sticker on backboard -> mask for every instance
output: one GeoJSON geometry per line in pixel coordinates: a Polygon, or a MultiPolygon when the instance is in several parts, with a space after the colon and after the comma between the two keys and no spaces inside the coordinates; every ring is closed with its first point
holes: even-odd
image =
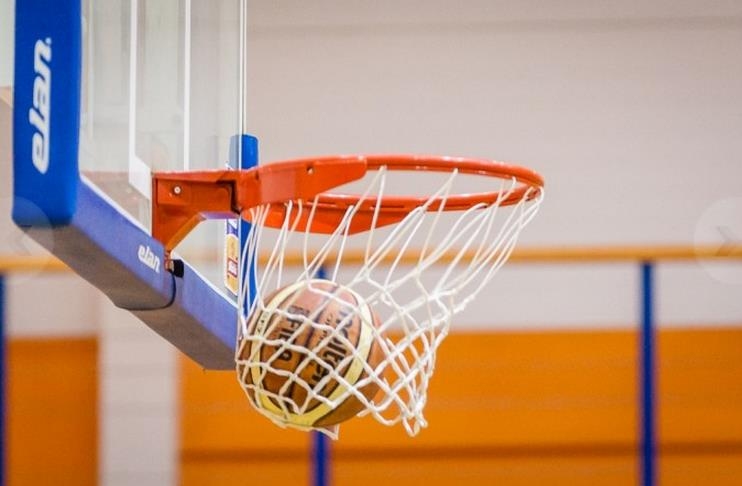
{"type": "Polygon", "coordinates": [[[239,272],[240,242],[238,224],[239,220],[234,219],[225,221],[225,255],[224,278],[224,286],[236,297],[239,291],[239,272]]]}

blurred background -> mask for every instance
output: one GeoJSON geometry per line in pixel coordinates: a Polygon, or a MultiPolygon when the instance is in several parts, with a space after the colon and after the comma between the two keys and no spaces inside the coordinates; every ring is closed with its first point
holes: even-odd
{"type": "MultiPolygon", "coordinates": [[[[414,439],[366,418],[343,425],[339,441],[329,443],[329,484],[641,484],[639,330],[642,291],[639,256],[611,262],[594,258],[604,246],[718,248],[720,253],[739,246],[742,235],[742,55],[742,3],[731,1],[484,1],[274,2],[248,1],[248,132],[260,138],[262,161],[338,153],[410,152],[482,157],[516,162],[539,171],[548,183],[541,214],[523,231],[519,248],[549,251],[580,246],[580,258],[512,262],[453,325],[453,332],[442,345],[427,405],[428,428],[414,439]]],[[[13,1],[1,0],[0,5],[0,317],[6,335],[6,483],[11,484],[197,485],[234,483],[313,484],[316,453],[311,435],[278,429],[250,408],[232,373],[204,371],[80,278],[43,258],[45,254],[10,221],[13,1]],[[21,268],[18,257],[43,259],[21,268]]],[[[654,264],[654,307],[657,326],[657,476],[662,484],[738,484],[742,473],[742,265],[738,259],[665,261],[660,251],[654,264]]]]}

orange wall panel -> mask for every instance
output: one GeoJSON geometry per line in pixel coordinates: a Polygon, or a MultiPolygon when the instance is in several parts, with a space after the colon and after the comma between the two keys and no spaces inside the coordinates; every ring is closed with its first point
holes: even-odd
{"type": "Polygon", "coordinates": [[[658,415],[660,440],[667,443],[732,442],[742,444],[742,328],[720,328],[716,329],[679,329],[663,331],[658,338],[659,373],[657,385],[659,390],[661,408],[658,415]]]}
{"type": "MultiPolygon", "coordinates": [[[[408,438],[401,426],[386,428],[370,418],[354,419],[342,426],[339,441],[332,443],[332,474],[336,484],[490,484],[513,485],[538,484],[633,484],[637,480],[638,388],[637,331],[625,330],[473,333],[454,333],[441,346],[425,412],[430,425],[415,438],[408,438]]],[[[669,329],[661,331],[658,339],[660,478],[668,484],[699,484],[708,470],[708,484],[738,484],[742,455],[742,328],[669,329]]],[[[201,477],[237,471],[249,462],[267,479],[287,468],[301,485],[309,470],[309,437],[299,432],[281,430],[251,410],[232,373],[205,373],[186,360],[183,365],[182,468],[184,484],[198,484],[201,477]]]]}
{"type": "Polygon", "coordinates": [[[440,349],[425,411],[430,426],[409,442],[401,427],[385,428],[371,419],[350,421],[341,431],[340,448],[367,447],[387,448],[404,444],[436,447],[453,445],[482,446],[511,446],[523,444],[564,445],[611,442],[629,442],[634,439],[636,427],[635,405],[636,401],[634,336],[629,331],[594,332],[543,332],[457,333],[448,337],[440,349]]]}
{"type": "Polygon", "coordinates": [[[182,486],[203,486],[242,483],[280,485],[309,484],[310,465],[309,456],[309,436],[303,432],[281,429],[252,409],[237,381],[235,372],[204,371],[188,358],[181,358],[180,458],[181,466],[180,477],[182,486]]]}
{"type": "Polygon", "coordinates": [[[295,452],[305,447],[307,440],[307,434],[293,430],[282,430],[254,410],[250,405],[246,396],[238,383],[235,372],[215,371],[205,371],[184,355],[181,360],[181,384],[180,391],[181,399],[180,416],[181,450],[186,452],[203,451],[265,450],[270,449],[291,450],[295,452]]]}
{"type": "Polygon", "coordinates": [[[530,486],[539,485],[562,486],[625,486],[633,484],[636,476],[634,460],[631,456],[583,457],[480,457],[444,456],[432,454],[415,458],[397,459],[393,457],[379,458],[369,461],[360,456],[351,460],[334,461],[332,472],[333,484],[358,486],[399,485],[411,486],[464,485],[470,486],[483,485],[530,486]]]}
{"type": "Polygon", "coordinates": [[[293,486],[305,484],[310,484],[309,471],[306,460],[291,458],[284,460],[277,458],[253,457],[249,454],[245,454],[239,457],[233,457],[204,460],[193,460],[185,461],[181,469],[181,486],[220,486],[236,484],[268,485],[273,486],[293,486]]]}
{"type": "Polygon", "coordinates": [[[742,475],[742,449],[735,452],[723,452],[711,454],[662,454],[658,461],[660,482],[665,485],[680,486],[710,485],[717,486],[736,486],[741,483],[742,475]]]}
{"type": "Polygon", "coordinates": [[[8,485],[31,485],[35,486],[69,484],[82,486],[97,484],[97,390],[98,384],[97,361],[97,343],[94,338],[66,339],[13,339],[8,342],[8,423],[7,427],[8,449],[8,485]]]}

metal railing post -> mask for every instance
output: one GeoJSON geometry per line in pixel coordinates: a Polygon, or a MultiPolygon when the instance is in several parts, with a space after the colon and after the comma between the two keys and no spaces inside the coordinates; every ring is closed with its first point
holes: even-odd
{"type": "Polygon", "coordinates": [[[654,267],[653,262],[646,261],[641,263],[641,321],[639,338],[640,376],[640,462],[641,486],[655,486],[657,482],[656,459],[656,405],[655,352],[654,291],[653,273],[654,267]]]}

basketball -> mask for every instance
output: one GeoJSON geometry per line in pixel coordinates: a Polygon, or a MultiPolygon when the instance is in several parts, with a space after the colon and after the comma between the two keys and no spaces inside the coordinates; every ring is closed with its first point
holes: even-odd
{"type": "MultiPolygon", "coordinates": [[[[361,297],[351,290],[331,281],[314,279],[310,281],[301,281],[279,289],[269,295],[248,320],[246,342],[238,347],[237,370],[252,402],[260,409],[279,421],[301,427],[318,427],[334,425],[354,417],[364,408],[364,402],[349,391],[382,361],[383,354],[375,337],[380,318],[361,297]],[[333,406],[320,400],[318,396],[332,400],[333,406]]],[[[371,400],[380,389],[376,381],[372,380],[357,389],[366,399],[371,400]]]]}

